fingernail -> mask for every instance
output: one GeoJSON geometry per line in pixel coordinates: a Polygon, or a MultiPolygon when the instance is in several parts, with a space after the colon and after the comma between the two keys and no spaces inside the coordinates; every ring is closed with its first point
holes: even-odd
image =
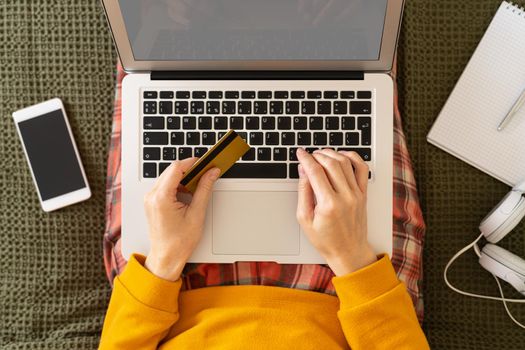
{"type": "Polygon", "coordinates": [[[211,180],[215,180],[220,176],[220,172],[221,172],[219,168],[215,168],[211,170],[211,175],[209,176],[213,179],[211,180]]]}

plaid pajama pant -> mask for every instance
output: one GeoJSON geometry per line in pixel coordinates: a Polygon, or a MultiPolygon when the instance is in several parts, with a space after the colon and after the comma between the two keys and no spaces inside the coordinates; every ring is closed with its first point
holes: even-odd
{"type": "MultiPolygon", "coordinates": [[[[396,87],[394,117],[394,166],[393,187],[394,191],[393,208],[393,252],[392,261],[399,279],[404,282],[413,301],[419,320],[423,320],[423,305],[421,285],[422,279],[422,252],[425,230],[425,226],[418,199],[417,189],[410,158],[402,128],[402,123],[397,103],[397,85],[396,87]]],[[[187,264],[184,270],[182,290],[186,290],[221,285],[259,285],[276,286],[314,291],[334,295],[335,291],[331,281],[334,274],[326,265],[296,264],[279,264],[271,262],[238,262],[231,264],[187,264]]],[[[116,275],[122,272],[127,262],[121,254],[121,137],[121,82],[125,75],[120,64],[117,69],[117,81],[111,141],[108,161],[106,195],[106,223],[104,237],[104,257],[107,276],[111,283],[116,275]]]]}

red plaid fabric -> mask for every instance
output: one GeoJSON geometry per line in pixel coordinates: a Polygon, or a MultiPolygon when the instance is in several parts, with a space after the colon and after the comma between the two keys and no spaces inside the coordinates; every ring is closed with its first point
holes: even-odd
{"type": "MultiPolygon", "coordinates": [[[[397,104],[397,86],[396,88],[395,106],[394,155],[394,203],[393,252],[392,261],[397,272],[399,279],[405,283],[414,303],[418,317],[422,322],[423,316],[423,305],[421,285],[422,279],[422,250],[425,231],[425,225],[419,204],[417,190],[411,162],[402,127],[401,119],[397,104]]],[[[186,264],[183,275],[183,290],[187,290],[220,285],[264,285],[301,289],[336,295],[331,280],[334,274],[326,265],[295,265],[266,262],[239,262],[232,264],[186,264]]],[[[115,107],[112,133],[108,164],[106,195],[107,200],[106,211],[106,224],[104,238],[104,256],[107,275],[110,282],[125,269],[126,262],[121,253],[121,166],[121,83],[125,74],[119,64],[117,71],[117,81],[115,107]]]]}

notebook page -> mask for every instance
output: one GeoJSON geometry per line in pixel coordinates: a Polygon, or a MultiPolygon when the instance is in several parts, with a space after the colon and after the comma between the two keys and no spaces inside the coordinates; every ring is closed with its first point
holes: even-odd
{"type": "Polygon", "coordinates": [[[525,12],[507,2],[503,2],[437,119],[428,136],[430,142],[510,185],[516,184],[525,178],[525,106],[515,115],[510,123],[501,131],[497,131],[498,126],[525,88],[525,12]]]}

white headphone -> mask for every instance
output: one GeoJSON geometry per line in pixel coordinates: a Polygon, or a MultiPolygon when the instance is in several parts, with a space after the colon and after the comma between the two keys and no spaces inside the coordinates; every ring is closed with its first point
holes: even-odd
{"type": "Polygon", "coordinates": [[[517,291],[525,296],[525,260],[514,254],[496,245],[502,239],[522,220],[525,215],[525,180],[523,182],[515,186],[494,208],[482,221],[479,226],[481,234],[476,240],[462,249],[455,255],[450,260],[447,264],[444,271],[444,278],[447,285],[453,290],[461,294],[474,297],[486,299],[503,301],[506,310],[511,319],[523,329],[525,326],[517,321],[510,312],[505,302],[525,303],[525,299],[505,299],[498,277],[512,285],[517,291]],[[500,291],[501,297],[488,296],[475,294],[462,291],[451,285],[447,277],[448,269],[455,260],[470,248],[474,249],[479,258],[479,262],[483,268],[490,272],[496,280],[500,291]],[[477,242],[484,236],[488,242],[480,252],[477,242]]]}

